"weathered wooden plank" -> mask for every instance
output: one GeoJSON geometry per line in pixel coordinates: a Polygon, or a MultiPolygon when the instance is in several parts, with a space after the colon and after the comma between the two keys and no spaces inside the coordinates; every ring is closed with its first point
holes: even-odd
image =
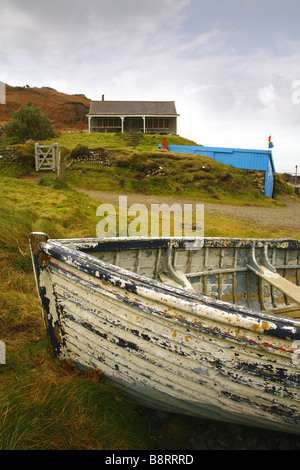
{"type": "Polygon", "coordinates": [[[300,287],[292,283],[285,278],[278,274],[271,271],[263,266],[260,265],[261,269],[261,272],[257,271],[251,266],[248,267],[260,277],[279,290],[287,296],[296,302],[300,305],[300,287]]]}

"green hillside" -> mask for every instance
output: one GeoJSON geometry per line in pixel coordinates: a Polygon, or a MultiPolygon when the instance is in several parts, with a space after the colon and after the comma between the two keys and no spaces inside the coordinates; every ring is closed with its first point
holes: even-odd
{"type": "MultiPolygon", "coordinates": [[[[89,189],[111,191],[185,198],[222,203],[261,205],[279,205],[275,199],[263,197],[252,175],[247,171],[231,167],[223,164],[205,156],[188,154],[173,153],[166,150],[162,151],[157,146],[162,143],[162,136],[138,134],[138,141],[132,146],[132,136],[128,134],[105,134],[71,133],[61,135],[55,139],[44,141],[39,144],[58,143],[65,158],[66,169],[65,180],[66,184],[89,189]]],[[[6,175],[28,173],[35,174],[34,163],[34,141],[18,146],[16,153],[18,166],[8,165],[4,161],[0,166],[6,175]]],[[[196,143],[179,136],[167,136],[167,144],[196,145],[196,143]]],[[[41,172],[41,178],[54,175],[41,172]]]]}

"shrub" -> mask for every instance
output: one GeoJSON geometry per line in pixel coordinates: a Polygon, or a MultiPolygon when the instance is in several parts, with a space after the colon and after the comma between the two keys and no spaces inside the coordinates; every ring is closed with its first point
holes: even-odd
{"type": "Polygon", "coordinates": [[[9,138],[13,137],[19,139],[19,141],[24,142],[30,139],[37,140],[42,140],[55,137],[55,130],[50,119],[44,114],[42,112],[40,108],[34,105],[23,105],[14,114],[12,118],[3,128],[3,134],[9,138]]]}
{"type": "Polygon", "coordinates": [[[39,179],[38,185],[41,186],[51,187],[54,189],[69,189],[68,185],[64,182],[59,180],[58,178],[50,177],[45,177],[40,180],[39,179]]]}
{"type": "Polygon", "coordinates": [[[85,145],[77,144],[75,148],[70,152],[69,157],[69,158],[74,159],[76,159],[83,156],[88,156],[90,152],[87,146],[85,145]]]}

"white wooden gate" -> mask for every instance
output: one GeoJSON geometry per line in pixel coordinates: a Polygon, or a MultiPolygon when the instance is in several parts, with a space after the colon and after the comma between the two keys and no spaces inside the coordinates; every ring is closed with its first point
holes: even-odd
{"type": "Polygon", "coordinates": [[[35,145],[35,157],[36,171],[45,170],[51,170],[55,171],[57,169],[59,154],[59,144],[55,143],[50,145],[39,145],[37,142],[35,145]]]}

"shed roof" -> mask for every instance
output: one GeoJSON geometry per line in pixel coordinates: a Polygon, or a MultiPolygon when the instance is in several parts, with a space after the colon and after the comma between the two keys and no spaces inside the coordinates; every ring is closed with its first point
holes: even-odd
{"type": "Polygon", "coordinates": [[[169,116],[179,116],[176,111],[175,102],[173,101],[92,101],[90,107],[89,115],[131,115],[138,116],[136,115],[169,116]]]}
{"type": "Polygon", "coordinates": [[[275,174],[275,167],[272,155],[272,151],[268,150],[245,149],[233,148],[208,147],[200,146],[169,145],[167,147],[174,152],[192,153],[195,154],[205,155],[214,159],[222,162],[222,163],[244,169],[262,170],[267,171],[269,162],[270,162],[273,171],[275,174]]]}

